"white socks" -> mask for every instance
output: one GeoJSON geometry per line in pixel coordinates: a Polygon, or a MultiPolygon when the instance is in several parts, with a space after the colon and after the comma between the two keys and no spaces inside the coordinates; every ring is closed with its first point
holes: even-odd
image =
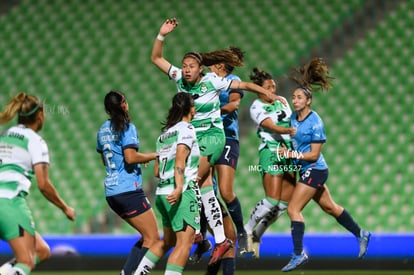
{"type": "Polygon", "coordinates": [[[278,201],[274,200],[270,198],[264,198],[257,203],[250,216],[249,220],[245,226],[245,229],[248,234],[252,234],[253,231],[256,226],[267,214],[271,212],[272,208],[278,204],[278,201]]]}
{"type": "Polygon", "coordinates": [[[286,211],[287,207],[287,203],[285,202],[280,201],[278,205],[273,207],[269,213],[263,217],[254,229],[254,236],[260,239],[269,226],[272,224],[286,211]]]}
{"type": "Polygon", "coordinates": [[[210,227],[213,231],[216,244],[222,243],[226,238],[224,231],[223,222],[223,218],[221,209],[218,201],[211,186],[207,187],[201,188],[201,197],[204,208],[205,215],[208,223],[210,227]]]}

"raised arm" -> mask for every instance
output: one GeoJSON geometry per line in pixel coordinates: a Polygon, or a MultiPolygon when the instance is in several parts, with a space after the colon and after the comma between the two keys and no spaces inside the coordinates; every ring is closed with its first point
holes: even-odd
{"type": "Polygon", "coordinates": [[[233,80],[230,86],[230,89],[237,89],[244,90],[256,93],[256,94],[260,94],[268,98],[268,100],[274,102],[272,101],[277,100],[284,104],[287,104],[286,100],[276,95],[268,90],[267,90],[260,86],[250,82],[245,82],[233,80]]]}
{"type": "Polygon", "coordinates": [[[152,51],[151,56],[151,60],[153,64],[157,66],[160,70],[167,74],[169,69],[170,69],[171,65],[163,56],[163,43],[165,36],[169,34],[171,32],[178,26],[178,21],[174,18],[170,18],[172,19],[167,19],[162,25],[156,38],[154,42],[152,51]]]}

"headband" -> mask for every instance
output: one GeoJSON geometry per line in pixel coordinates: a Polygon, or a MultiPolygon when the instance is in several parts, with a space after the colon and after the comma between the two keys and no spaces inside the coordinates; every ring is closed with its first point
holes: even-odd
{"type": "Polygon", "coordinates": [[[24,113],[19,112],[19,116],[22,117],[26,117],[30,116],[36,112],[41,106],[38,104],[36,104],[36,105],[32,110],[27,113],[23,114],[24,113]]]}
{"type": "Polygon", "coordinates": [[[200,53],[196,52],[189,52],[184,55],[183,59],[187,58],[191,58],[195,59],[200,63],[198,64],[202,64],[203,59],[200,53]]]}
{"type": "Polygon", "coordinates": [[[312,93],[308,88],[304,87],[300,86],[302,87],[298,87],[298,89],[302,90],[306,96],[308,98],[312,98],[312,93]]]}

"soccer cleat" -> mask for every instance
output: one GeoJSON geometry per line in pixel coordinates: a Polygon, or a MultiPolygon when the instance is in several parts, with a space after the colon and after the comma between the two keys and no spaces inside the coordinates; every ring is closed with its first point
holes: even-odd
{"type": "Polygon", "coordinates": [[[9,274],[9,272],[12,268],[13,267],[11,263],[8,262],[4,264],[0,267],[0,275],[5,275],[9,274]]]}
{"type": "Polygon", "coordinates": [[[360,236],[358,239],[360,249],[358,257],[360,259],[362,259],[365,255],[367,251],[369,242],[371,237],[371,233],[368,231],[361,229],[360,236]]]}
{"type": "Polygon", "coordinates": [[[233,244],[231,240],[227,239],[225,239],[222,243],[218,244],[216,244],[214,249],[211,255],[208,265],[212,265],[222,258],[222,257],[227,251],[233,247],[233,244]]]}
{"type": "Polygon", "coordinates": [[[252,239],[251,248],[250,248],[253,253],[253,256],[257,259],[261,258],[260,257],[260,238],[257,237],[253,231],[252,239]]]}
{"type": "Polygon", "coordinates": [[[188,263],[193,264],[200,262],[202,255],[212,249],[212,245],[210,241],[206,239],[204,239],[198,243],[196,249],[192,255],[191,254],[188,260],[188,263]]]}
{"type": "Polygon", "coordinates": [[[238,255],[241,256],[242,256],[249,252],[248,245],[248,235],[245,233],[240,233],[242,234],[238,234],[237,240],[238,244],[238,255]]]}
{"type": "Polygon", "coordinates": [[[304,264],[308,261],[308,257],[306,253],[303,250],[302,253],[299,255],[294,254],[287,265],[282,268],[281,271],[286,272],[293,270],[304,264]]]}

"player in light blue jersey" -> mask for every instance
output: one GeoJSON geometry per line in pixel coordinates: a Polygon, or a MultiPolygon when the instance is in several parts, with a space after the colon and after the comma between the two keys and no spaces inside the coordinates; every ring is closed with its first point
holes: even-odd
{"type": "Polygon", "coordinates": [[[35,266],[49,258],[50,254],[50,249],[47,243],[36,230],[33,218],[27,200],[30,193],[31,181],[35,178],[41,194],[49,201],[62,210],[63,214],[72,221],[75,219],[75,210],[64,202],[50,180],[49,175],[49,154],[47,144],[38,133],[43,127],[45,119],[43,105],[37,97],[22,92],[12,98],[0,114],[0,124],[9,123],[17,114],[17,125],[10,127],[0,134],[0,238],[9,244],[13,252],[15,258],[0,267],[0,274],[12,274],[29,275],[35,266]]]}
{"type": "Polygon", "coordinates": [[[336,218],[337,222],[353,234],[357,239],[359,243],[359,253],[358,258],[363,258],[366,254],[368,245],[371,235],[368,231],[361,229],[348,212],[334,201],[326,184],[328,176],[328,167],[321,152],[323,144],[327,141],[323,122],[319,115],[311,108],[313,89],[318,86],[327,91],[330,87],[330,77],[327,65],[319,58],[314,58],[309,63],[304,66],[293,70],[298,74],[290,76],[299,86],[293,91],[292,102],[294,109],[291,119],[291,126],[296,128],[296,133],[293,137],[293,150],[284,149],[280,149],[279,153],[288,158],[295,160],[296,164],[300,166],[300,177],[297,183],[287,210],[291,221],[291,231],[294,249],[294,253],[289,263],[281,269],[284,271],[290,271],[304,264],[308,261],[308,257],[303,247],[303,239],[305,228],[304,218],[301,212],[311,199],[312,199],[328,214],[336,218]]]}
{"type": "Polygon", "coordinates": [[[185,54],[182,60],[181,69],[173,65],[163,57],[163,41],[166,35],[172,32],[178,25],[178,21],[174,18],[168,19],[162,24],[157,37],[154,41],[151,57],[151,61],[163,72],[168,75],[175,83],[178,92],[190,93],[194,98],[196,109],[195,115],[191,122],[195,129],[200,149],[199,182],[201,194],[201,198],[209,226],[213,230],[216,243],[210,259],[209,264],[215,264],[223,255],[228,250],[232,247],[232,243],[225,235],[224,231],[222,213],[220,209],[218,201],[213,190],[211,172],[213,166],[222,153],[225,145],[225,138],[223,128],[223,124],[220,115],[220,105],[219,94],[228,89],[240,89],[262,94],[272,100],[280,98],[259,86],[249,82],[243,82],[219,77],[214,73],[203,74],[204,66],[209,66],[223,62],[232,66],[240,66],[243,64],[235,54],[225,50],[221,50],[205,54],[201,54],[196,52],[190,52],[185,54]]]}
{"type": "Polygon", "coordinates": [[[102,124],[97,133],[96,151],[101,155],[102,161],[106,169],[106,176],[104,180],[105,193],[106,199],[111,209],[142,235],[142,239],[137,242],[133,247],[126,261],[122,270],[122,274],[130,275],[137,267],[141,259],[150,246],[160,239],[156,219],[151,206],[142,188],[142,176],[140,163],[146,163],[156,158],[156,153],[143,153],[139,152],[139,141],[137,131],[135,126],[130,120],[128,109],[128,104],[123,93],[116,91],[111,91],[105,96],[104,103],[105,109],[110,118],[102,124]]]}

